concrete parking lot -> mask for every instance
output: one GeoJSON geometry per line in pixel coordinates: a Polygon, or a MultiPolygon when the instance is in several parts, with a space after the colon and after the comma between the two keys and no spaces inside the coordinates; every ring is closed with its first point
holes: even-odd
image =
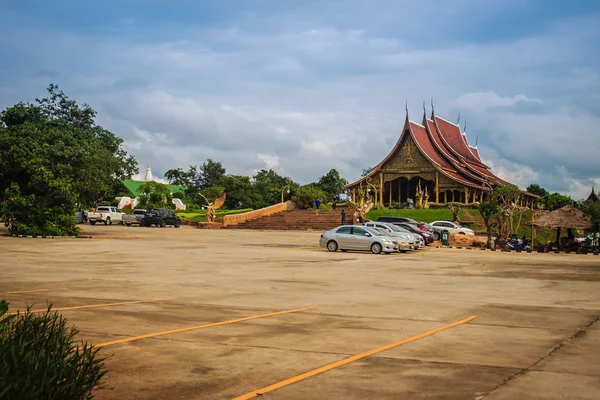
{"type": "Polygon", "coordinates": [[[80,338],[101,346],[110,371],[96,399],[219,399],[252,398],[257,394],[263,399],[598,399],[600,386],[600,255],[504,253],[474,250],[429,248],[408,254],[378,255],[355,253],[329,253],[317,246],[320,232],[270,232],[103,226],[89,226],[84,229],[94,239],[33,239],[0,237],[0,296],[11,303],[11,312],[31,304],[40,309],[50,302],[81,330],[80,338]]]}

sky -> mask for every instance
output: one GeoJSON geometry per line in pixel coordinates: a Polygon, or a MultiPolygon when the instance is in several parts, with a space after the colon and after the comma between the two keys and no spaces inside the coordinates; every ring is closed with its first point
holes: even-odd
{"type": "Polygon", "coordinates": [[[593,185],[600,190],[600,3],[593,0],[492,0],[414,1],[392,0],[174,0],[88,1],[5,0],[0,3],[0,109],[44,95],[48,83],[56,83],[69,96],[98,110],[97,122],[124,139],[126,149],[138,159],[142,177],[148,161],[159,178],[168,169],[200,164],[209,158],[223,163],[229,173],[249,175],[267,167],[302,184],[312,182],[334,167],[350,182],[360,177],[362,169],[374,166],[389,153],[402,131],[407,103],[411,120],[422,122],[424,101],[429,114],[433,100],[436,114],[466,126],[469,143],[477,143],[483,159],[497,175],[524,188],[534,182],[578,199],[587,197],[593,185]]]}

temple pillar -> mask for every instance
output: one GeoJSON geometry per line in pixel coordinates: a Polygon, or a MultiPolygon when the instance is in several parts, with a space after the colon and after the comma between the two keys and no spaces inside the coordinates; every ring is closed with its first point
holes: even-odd
{"type": "Polygon", "coordinates": [[[392,205],[392,195],[393,185],[393,181],[390,181],[389,184],[389,207],[393,206],[392,205]]]}
{"type": "Polygon", "coordinates": [[[380,179],[379,192],[379,202],[383,207],[383,173],[380,173],[379,175],[380,179]]]}
{"type": "Polygon", "coordinates": [[[468,187],[465,187],[465,192],[464,190],[465,196],[465,204],[469,204],[469,191],[468,187]]]}
{"type": "Polygon", "coordinates": [[[438,203],[439,203],[439,177],[438,172],[436,169],[435,176],[435,202],[438,203]]]}
{"type": "Polygon", "coordinates": [[[356,205],[356,190],[355,186],[352,190],[352,203],[353,201],[356,205]]]}

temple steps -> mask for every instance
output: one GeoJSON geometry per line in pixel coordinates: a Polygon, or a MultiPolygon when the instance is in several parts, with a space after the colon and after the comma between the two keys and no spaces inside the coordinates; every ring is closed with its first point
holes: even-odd
{"type": "MultiPolygon", "coordinates": [[[[241,223],[237,225],[226,226],[226,229],[242,229],[265,230],[328,230],[341,224],[341,210],[322,210],[317,213],[315,210],[288,210],[272,215],[241,223]]],[[[347,224],[352,223],[352,214],[346,209],[347,214],[346,219],[347,224]]]]}

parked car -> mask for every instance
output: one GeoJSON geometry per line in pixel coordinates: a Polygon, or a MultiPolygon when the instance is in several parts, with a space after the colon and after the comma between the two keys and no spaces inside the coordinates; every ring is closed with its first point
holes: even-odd
{"type": "Polygon", "coordinates": [[[148,208],[141,222],[140,226],[149,227],[153,225],[164,227],[168,225],[172,225],[176,228],[179,228],[181,224],[181,218],[172,211],[168,209],[162,208],[148,208]]]}
{"type": "Polygon", "coordinates": [[[395,223],[395,225],[402,227],[403,227],[409,230],[413,233],[415,233],[421,236],[425,242],[426,245],[430,244],[434,242],[434,237],[433,233],[426,231],[422,230],[413,224],[409,223],[395,223]]]}
{"type": "Polygon", "coordinates": [[[141,222],[145,215],[146,211],[145,209],[135,209],[134,211],[133,209],[133,214],[129,215],[127,214],[123,216],[122,220],[124,224],[128,226],[135,225],[141,225],[141,222]]]}
{"type": "Polygon", "coordinates": [[[75,212],[74,220],[75,219],[75,224],[83,224],[87,222],[87,219],[86,212],[82,210],[79,210],[75,212]]]}
{"type": "Polygon", "coordinates": [[[327,231],[323,231],[319,243],[321,247],[326,247],[330,252],[334,252],[340,249],[341,251],[354,250],[359,250],[370,251],[374,254],[386,253],[387,254],[398,251],[398,245],[396,239],[391,237],[386,236],[372,228],[344,225],[327,231]]]}
{"type": "Polygon", "coordinates": [[[466,228],[449,221],[435,221],[431,223],[434,232],[433,232],[435,240],[439,240],[441,238],[441,234],[443,230],[447,230],[450,234],[455,233],[467,235],[474,235],[474,231],[472,229],[466,228]]]}
{"type": "Polygon", "coordinates": [[[418,222],[411,218],[394,216],[382,216],[378,218],[377,222],[400,223],[414,223],[418,222]]]}
{"type": "Polygon", "coordinates": [[[117,209],[117,207],[109,206],[99,206],[95,211],[91,211],[87,212],[87,219],[91,225],[94,225],[98,222],[102,222],[106,225],[110,225],[113,223],[122,223],[122,218],[125,214],[117,209]]]}
{"type": "Polygon", "coordinates": [[[422,236],[418,234],[413,232],[411,229],[404,227],[400,225],[389,223],[385,223],[391,225],[392,225],[397,229],[402,232],[407,233],[414,236],[417,241],[419,249],[420,248],[422,248],[427,244],[422,236]]]}
{"type": "Polygon", "coordinates": [[[378,230],[386,236],[390,236],[396,238],[399,247],[399,251],[404,252],[417,249],[419,247],[418,240],[418,235],[417,235],[403,231],[396,227],[395,225],[382,222],[366,222],[361,225],[378,230]]]}

